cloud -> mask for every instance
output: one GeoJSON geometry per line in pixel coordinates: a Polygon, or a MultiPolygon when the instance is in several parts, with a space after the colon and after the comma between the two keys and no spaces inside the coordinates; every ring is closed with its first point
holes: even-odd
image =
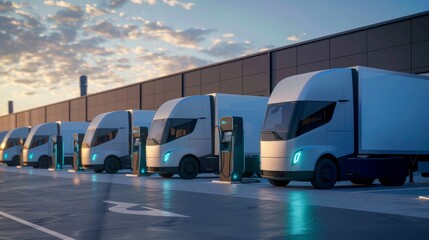
{"type": "Polygon", "coordinates": [[[156,4],[156,0],[131,0],[132,3],[139,4],[146,3],[150,5],[154,5],[156,4]]]}
{"type": "Polygon", "coordinates": [[[142,28],[143,37],[150,39],[157,39],[173,45],[188,48],[198,48],[200,42],[204,41],[207,37],[205,36],[215,31],[210,29],[194,28],[189,28],[185,30],[176,30],[171,27],[163,25],[161,22],[152,22],[146,21],[142,28]]]}
{"type": "Polygon", "coordinates": [[[91,32],[103,37],[108,38],[127,38],[134,39],[141,35],[138,32],[138,27],[134,25],[130,25],[116,26],[111,23],[112,22],[105,21],[101,21],[92,26],[87,27],[83,28],[88,32],[91,32]]]}
{"type": "Polygon", "coordinates": [[[44,3],[45,5],[52,6],[60,7],[65,8],[71,11],[75,11],[78,12],[82,11],[81,7],[64,1],[63,1],[45,0],[44,3]]]}
{"type": "Polygon", "coordinates": [[[136,57],[139,63],[138,69],[139,67],[141,71],[144,75],[140,76],[145,79],[148,79],[190,69],[210,64],[212,62],[207,60],[195,57],[184,55],[169,55],[168,52],[161,52],[155,53],[147,50],[142,52],[144,53],[136,57]]]}
{"type": "Polygon", "coordinates": [[[186,10],[191,10],[191,8],[196,4],[192,3],[186,3],[180,2],[176,0],[163,0],[164,3],[168,5],[173,7],[175,6],[179,6],[186,10]]]}
{"type": "Polygon", "coordinates": [[[250,53],[252,51],[252,47],[251,42],[247,41],[242,42],[242,43],[229,40],[218,39],[214,39],[213,41],[213,45],[207,49],[200,50],[200,53],[201,52],[214,57],[228,58],[232,58],[245,55],[250,53]]]}
{"type": "Polygon", "coordinates": [[[306,34],[307,33],[302,33],[297,36],[298,35],[292,35],[288,37],[287,38],[288,41],[297,42],[301,40],[306,34]]]}
{"type": "Polygon", "coordinates": [[[107,2],[107,6],[110,8],[119,8],[124,5],[124,4],[128,2],[128,0],[110,0],[107,2]]]}
{"type": "Polygon", "coordinates": [[[94,4],[95,5],[86,4],[85,6],[85,10],[88,15],[95,16],[99,16],[104,15],[110,13],[115,13],[113,12],[115,11],[111,10],[96,8],[98,7],[94,4]]]}

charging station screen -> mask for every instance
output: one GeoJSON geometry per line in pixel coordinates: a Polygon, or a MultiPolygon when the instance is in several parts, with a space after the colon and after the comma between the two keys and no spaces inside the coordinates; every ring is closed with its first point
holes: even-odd
{"type": "Polygon", "coordinates": [[[232,138],[232,131],[227,131],[226,133],[225,131],[222,137],[222,143],[231,142],[232,138]]]}

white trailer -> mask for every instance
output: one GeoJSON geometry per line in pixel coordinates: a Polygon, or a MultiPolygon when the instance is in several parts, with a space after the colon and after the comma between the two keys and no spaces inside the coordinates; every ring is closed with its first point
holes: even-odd
{"type": "Polygon", "coordinates": [[[85,133],[89,125],[89,122],[52,122],[50,123],[43,123],[32,128],[25,142],[23,149],[23,166],[32,166],[35,168],[49,168],[52,161],[52,144],[51,137],[55,135],[58,136],[62,136],[64,160],[65,164],[71,164],[73,157],[73,133],[85,133]]]}
{"type": "Polygon", "coordinates": [[[261,134],[261,172],[263,177],[268,179],[273,186],[286,186],[291,180],[310,181],[314,187],[322,189],[332,188],[336,181],[347,180],[360,184],[371,184],[377,177],[382,185],[402,185],[405,181],[409,170],[410,160],[417,161],[429,160],[429,78],[412,74],[401,73],[364,67],[333,69],[292,76],[280,81],[271,94],[261,134]]]}
{"type": "Polygon", "coordinates": [[[115,173],[121,169],[131,168],[132,140],[132,130],[133,126],[150,127],[155,111],[143,110],[124,110],[122,111],[117,111],[104,113],[97,116],[93,119],[83,140],[82,147],[82,164],[84,169],[93,169],[95,172],[100,173],[104,170],[108,173],[115,173]]]}
{"type": "Polygon", "coordinates": [[[20,154],[21,156],[23,145],[22,147],[21,138],[25,141],[30,131],[31,127],[23,127],[19,128],[16,128],[9,131],[7,133],[3,139],[0,146],[0,162],[5,163],[9,166],[15,166],[19,165],[20,161],[20,154]]]}
{"type": "Polygon", "coordinates": [[[268,101],[267,97],[237,95],[213,93],[215,94],[191,96],[167,101],[157,111],[153,120],[146,144],[146,148],[148,172],[158,174],[166,178],[172,177],[175,173],[179,173],[180,177],[186,179],[191,179],[196,177],[198,173],[219,173],[219,148],[218,134],[214,127],[219,125],[219,119],[224,116],[239,116],[243,118],[244,136],[244,147],[246,171],[245,175],[250,175],[259,170],[259,133],[268,101]]]}

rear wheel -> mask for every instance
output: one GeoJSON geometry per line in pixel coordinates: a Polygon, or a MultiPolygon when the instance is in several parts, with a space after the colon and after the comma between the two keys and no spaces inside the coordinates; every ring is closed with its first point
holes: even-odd
{"type": "Polygon", "coordinates": [[[118,159],[116,157],[110,156],[105,161],[104,166],[104,170],[108,173],[112,174],[117,173],[120,169],[120,163],[118,159]]]}
{"type": "Polygon", "coordinates": [[[179,176],[184,179],[192,179],[196,177],[198,175],[199,171],[199,165],[197,161],[194,158],[190,157],[186,157],[182,159],[179,166],[179,176]]]}
{"type": "Polygon", "coordinates": [[[273,185],[274,186],[279,187],[283,187],[287,186],[290,182],[290,180],[280,180],[268,179],[269,183],[273,185]]]}
{"type": "Polygon", "coordinates": [[[338,170],[337,172],[337,167],[334,161],[330,159],[326,158],[322,158],[317,162],[316,167],[314,173],[313,179],[311,182],[314,187],[318,189],[330,189],[335,185],[337,178],[338,170]]]}
{"type": "Polygon", "coordinates": [[[51,164],[49,163],[51,162],[50,158],[46,156],[43,156],[39,158],[38,165],[40,168],[45,169],[49,168],[51,164]]]}
{"type": "Polygon", "coordinates": [[[361,179],[354,179],[350,181],[354,184],[372,185],[375,180],[375,178],[363,178],[361,179]]]}
{"type": "Polygon", "coordinates": [[[164,178],[170,178],[175,174],[173,173],[159,173],[160,176],[164,178]]]}

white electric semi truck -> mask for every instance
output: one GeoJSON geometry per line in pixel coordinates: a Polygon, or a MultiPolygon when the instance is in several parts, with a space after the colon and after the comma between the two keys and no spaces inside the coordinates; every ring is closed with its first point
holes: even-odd
{"type": "Polygon", "coordinates": [[[259,134],[267,105],[268,97],[250,96],[214,93],[214,94],[190,96],[171,100],[164,103],[157,111],[151,126],[146,144],[147,164],[149,173],[157,173],[164,178],[168,178],[178,173],[182,179],[193,179],[200,173],[219,173],[219,137],[215,127],[220,125],[219,121],[222,116],[237,116],[243,118],[244,136],[245,171],[244,176],[250,175],[259,170],[259,134]]]}
{"type": "Polygon", "coordinates": [[[32,166],[35,168],[49,168],[52,163],[52,155],[53,145],[51,140],[52,136],[62,136],[64,160],[64,164],[71,164],[73,157],[73,133],[85,133],[89,125],[89,122],[59,122],[43,123],[32,128],[25,142],[23,149],[23,166],[32,166]]]}
{"type": "Polygon", "coordinates": [[[381,185],[396,186],[404,185],[411,163],[429,161],[429,77],[363,67],[332,69],[292,76],[280,81],[271,94],[261,133],[261,173],[273,186],[286,186],[291,180],[310,181],[315,188],[331,189],[337,181],[348,180],[358,184],[372,184],[375,179],[379,179],[381,185]]]}
{"type": "Polygon", "coordinates": [[[21,128],[16,128],[9,131],[7,133],[3,139],[0,146],[0,162],[5,163],[9,166],[15,166],[19,165],[20,161],[20,154],[21,156],[23,145],[22,147],[21,138],[24,142],[30,131],[31,127],[19,127],[21,128]]]}
{"type": "Polygon", "coordinates": [[[147,127],[149,128],[156,111],[142,110],[123,110],[119,111],[108,112],[98,115],[92,120],[83,140],[82,145],[82,164],[84,169],[91,169],[98,173],[105,171],[108,173],[115,173],[122,169],[131,168],[131,156],[133,147],[132,138],[132,129],[134,126],[147,127]]]}

